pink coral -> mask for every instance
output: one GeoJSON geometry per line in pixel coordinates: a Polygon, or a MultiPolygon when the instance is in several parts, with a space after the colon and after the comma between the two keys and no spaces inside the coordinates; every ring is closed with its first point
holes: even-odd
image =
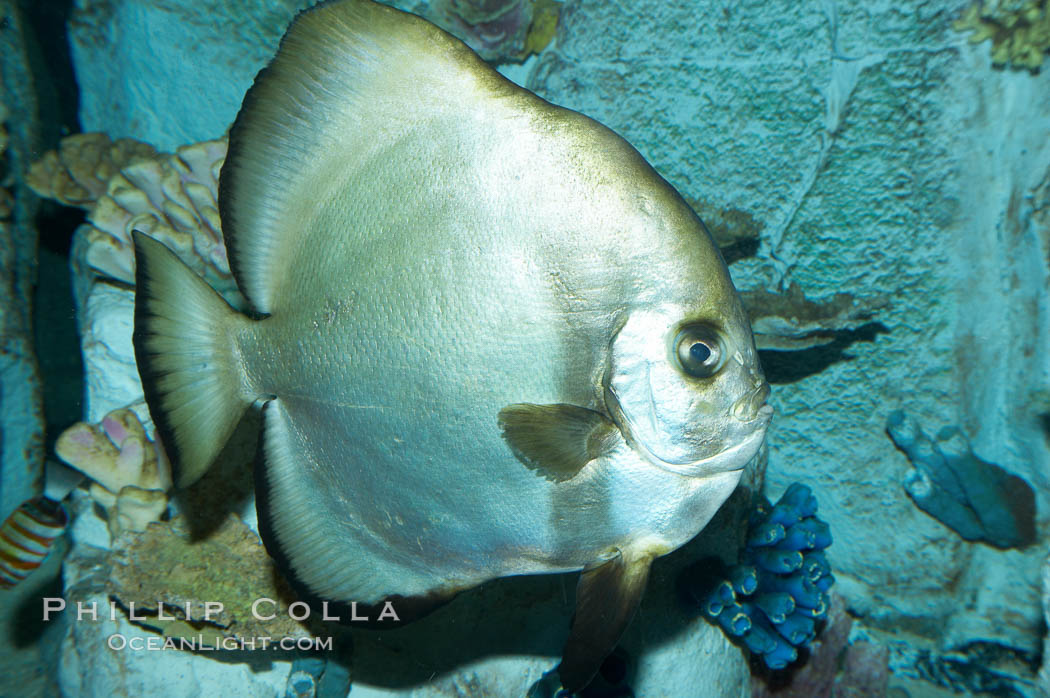
{"type": "Polygon", "coordinates": [[[150,521],[158,520],[167,507],[168,493],[172,486],[170,466],[162,448],[148,438],[140,420],[130,408],[123,408],[107,414],[99,425],[77,423],[62,433],[56,442],[55,452],[61,459],[93,480],[91,496],[108,511],[111,532],[115,534],[123,530],[142,531],[150,521]]]}

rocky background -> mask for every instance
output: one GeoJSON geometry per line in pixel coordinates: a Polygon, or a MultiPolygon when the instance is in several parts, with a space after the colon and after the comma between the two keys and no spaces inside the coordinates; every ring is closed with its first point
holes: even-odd
{"type": "MultiPolygon", "coordinates": [[[[623,135],[690,201],[720,239],[756,324],[777,411],[770,434],[764,490],[774,501],[792,481],[810,485],[835,538],[829,553],[840,601],[812,666],[776,695],[1043,695],[1044,595],[1050,452],[1050,70],[1040,69],[1050,43],[1050,12],[1043,1],[906,0],[902,2],[678,2],[402,0],[397,6],[425,15],[463,37],[511,78],[550,100],[592,116],[623,135]],[[913,426],[913,451],[887,435],[887,421],[899,410],[913,426]]],[[[83,131],[137,139],[164,151],[223,136],[257,70],[266,63],[291,16],[306,2],[192,0],[78,0],[67,21],[83,131]]],[[[703,621],[659,621],[673,614],[674,561],[654,571],[649,598],[626,641],[639,696],[764,694],[762,679],[749,688],[743,654],[703,621]]],[[[571,581],[508,584],[470,597],[482,608],[501,609],[530,598],[536,609],[528,645],[505,648],[522,659],[466,657],[457,668],[409,690],[361,666],[397,666],[373,640],[356,640],[354,695],[494,695],[539,679],[561,647],[571,581]]],[[[174,652],[132,657],[103,651],[100,639],[114,629],[71,624],[63,648],[62,687],[75,696],[163,690],[177,673],[187,696],[235,685],[260,696],[283,690],[291,658],[260,666],[174,652]]],[[[130,345],[132,290],[96,278],[83,245],[75,259],[88,382],[84,418],[92,423],[140,398],[130,345]]],[[[84,494],[66,581],[85,597],[104,595],[97,572],[114,540],[84,494]]],[[[442,643],[441,623],[464,618],[455,609],[412,637],[391,638],[398,651],[426,653],[442,643]]],[[[120,631],[149,633],[119,620],[120,631]]]]}

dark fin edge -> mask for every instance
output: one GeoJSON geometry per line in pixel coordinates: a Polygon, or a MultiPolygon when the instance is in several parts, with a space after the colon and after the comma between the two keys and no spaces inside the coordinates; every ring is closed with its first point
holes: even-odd
{"type": "Polygon", "coordinates": [[[146,404],[155,428],[156,437],[161,443],[170,463],[173,483],[181,482],[180,464],[182,460],[182,453],[174,438],[175,433],[174,428],[166,413],[161,408],[161,395],[155,386],[159,373],[153,364],[152,358],[143,345],[147,327],[151,316],[141,298],[140,290],[147,287],[152,276],[150,271],[151,263],[139,248],[139,231],[132,231],[133,244],[135,248],[135,297],[132,341],[136,364],[142,386],[146,404]]]}

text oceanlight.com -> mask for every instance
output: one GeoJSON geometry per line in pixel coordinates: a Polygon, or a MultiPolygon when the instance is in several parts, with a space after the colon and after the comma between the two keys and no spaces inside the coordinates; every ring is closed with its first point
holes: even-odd
{"type": "Polygon", "coordinates": [[[235,651],[277,650],[288,651],[328,651],[333,649],[333,637],[302,637],[298,638],[286,637],[279,638],[263,637],[246,638],[224,637],[217,638],[200,635],[193,637],[132,636],[116,633],[107,637],[107,646],[113,651],[159,651],[168,650],[199,651],[218,651],[222,650],[235,651]]]}

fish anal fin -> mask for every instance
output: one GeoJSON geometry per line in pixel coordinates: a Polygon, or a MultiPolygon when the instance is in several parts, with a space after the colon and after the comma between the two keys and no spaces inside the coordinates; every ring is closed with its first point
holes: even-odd
{"type": "Polygon", "coordinates": [[[543,405],[519,403],[506,406],[499,412],[498,421],[504,438],[518,459],[529,468],[555,482],[561,482],[571,479],[591,461],[610,451],[615,445],[619,432],[613,423],[603,415],[593,410],[569,404],[557,404],[543,405]]]}
{"type": "Polygon", "coordinates": [[[600,667],[603,661],[614,648],[634,615],[644,591],[653,557],[649,554],[631,555],[618,550],[615,557],[598,566],[583,571],[578,584],[575,615],[558,670],[562,685],[567,690],[574,693],[586,687],[600,667]]]}
{"type": "Polygon", "coordinates": [[[332,528],[321,501],[316,497],[317,487],[304,475],[317,468],[280,398],[273,398],[262,405],[262,426],[255,470],[256,503],[260,536],[277,569],[299,599],[310,605],[313,617],[322,618],[326,615],[344,624],[390,629],[425,616],[454,598],[464,588],[448,584],[411,595],[390,594],[397,587],[398,571],[381,574],[377,563],[332,528]]]}

